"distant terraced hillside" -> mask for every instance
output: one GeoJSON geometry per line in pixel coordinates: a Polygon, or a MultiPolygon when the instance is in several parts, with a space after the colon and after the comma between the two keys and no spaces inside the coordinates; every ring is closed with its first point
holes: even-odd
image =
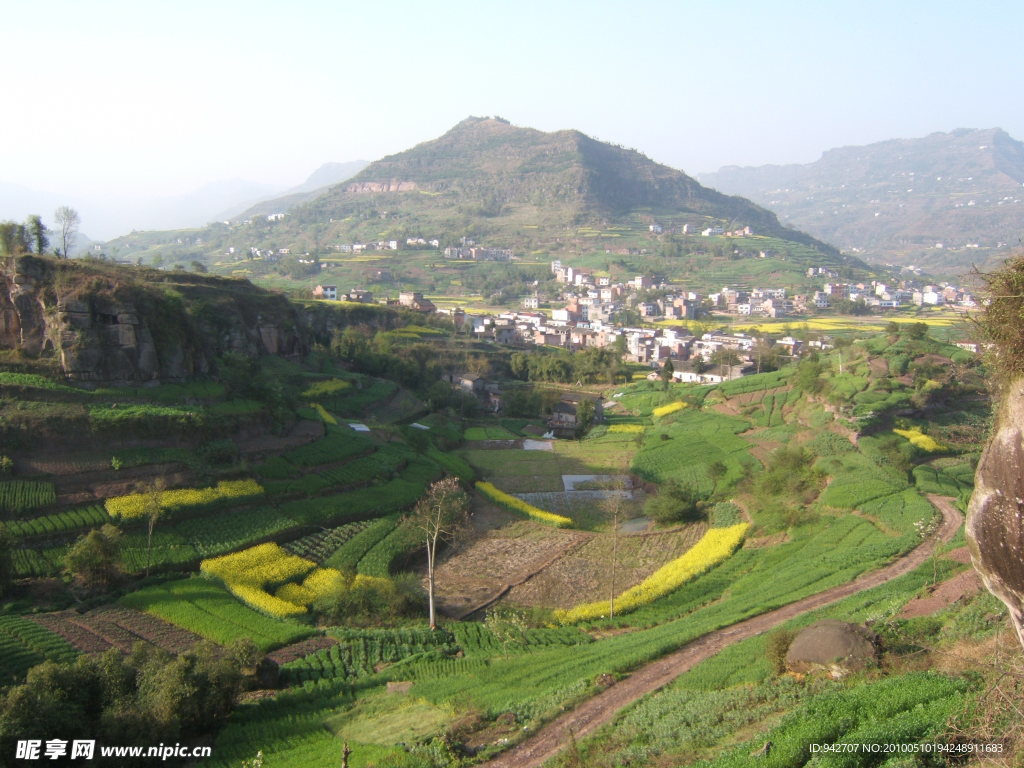
{"type": "Polygon", "coordinates": [[[1008,249],[1019,246],[1024,232],[1024,145],[999,128],[935,133],[920,139],[901,139],[829,150],[815,164],[721,168],[717,173],[700,175],[701,182],[729,194],[743,195],[777,213],[782,221],[827,241],[845,251],[860,252],[864,257],[958,272],[993,259],[1005,258],[1008,249]]]}

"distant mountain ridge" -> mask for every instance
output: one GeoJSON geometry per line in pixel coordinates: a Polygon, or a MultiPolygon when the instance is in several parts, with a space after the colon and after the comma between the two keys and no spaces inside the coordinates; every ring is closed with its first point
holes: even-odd
{"type": "Polygon", "coordinates": [[[342,163],[332,162],[323,164],[316,170],[301,184],[287,190],[240,205],[226,211],[219,219],[231,219],[239,216],[245,218],[276,213],[288,212],[293,208],[316,197],[330,186],[345,181],[366,167],[370,163],[361,160],[342,163]]]}
{"type": "Polygon", "coordinates": [[[901,264],[913,263],[931,268],[962,268],[1005,254],[1008,247],[1018,246],[1024,231],[1024,145],[999,128],[980,130],[964,129],[913,139],[900,139],[829,150],[814,164],[723,168],[716,173],[699,175],[701,182],[730,194],[743,195],[776,212],[781,220],[847,250],[901,264]]]}

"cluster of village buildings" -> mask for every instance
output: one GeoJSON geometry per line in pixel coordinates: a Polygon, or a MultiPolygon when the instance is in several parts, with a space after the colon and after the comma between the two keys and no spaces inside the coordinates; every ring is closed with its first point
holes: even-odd
{"type": "MultiPolygon", "coordinates": [[[[666,360],[672,360],[675,380],[711,384],[757,371],[758,359],[769,346],[784,357],[797,356],[811,347],[828,347],[828,338],[803,343],[791,337],[770,340],[740,333],[714,331],[694,337],[683,325],[660,327],[629,327],[615,321],[622,309],[631,308],[647,321],[696,320],[710,311],[741,317],[783,317],[829,307],[836,299],[859,301],[879,310],[910,305],[946,305],[966,310],[977,306],[970,292],[951,284],[931,285],[908,280],[893,285],[884,282],[840,283],[836,272],[824,267],[808,268],[807,276],[824,278],[821,289],[809,294],[789,294],[785,288],[741,288],[725,286],[721,291],[703,294],[663,284],[656,285],[650,276],[639,275],[626,282],[612,282],[610,277],[553,261],[550,267],[555,280],[566,286],[560,297],[563,306],[542,312],[537,295],[525,297],[522,309],[492,314],[472,314],[458,308],[439,309],[419,292],[403,292],[387,303],[429,313],[442,312],[450,315],[455,325],[479,339],[507,345],[537,345],[575,350],[618,345],[627,360],[660,368],[666,360]],[[719,354],[724,349],[734,354],[719,354]]],[[[316,298],[373,303],[373,293],[359,288],[341,294],[335,285],[318,285],[313,293],[316,298]]]]}
{"type": "MultiPolygon", "coordinates": [[[[794,359],[814,349],[831,349],[830,337],[799,340],[789,335],[778,339],[722,329],[693,335],[684,324],[655,327],[632,327],[615,321],[618,311],[630,307],[648,321],[695,320],[710,311],[737,316],[784,317],[792,313],[827,308],[837,299],[860,300],[879,310],[907,305],[947,305],[965,310],[976,307],[973,295],[956,285],[925,285],[908,280],[896,285],[878,282],[847,284],[836,282],[837,274],[826,268],[810,268],[807,276],[825,278],[822,288],[809,295],[788,295],[786,289],[728,288],[704,295],[664,284],[655,285],[649,276],[638,275],[629,281],[613,283],[610,278],[554,261],[551,266],[555,279],[566,286],[560,297],[565,306],[541,312],[537,296],[526,297],[522,309],[496,313],[471,313],[459,308],[438,308],[420,292],[408,291],[384,302],[426,313],[449,314],[455,327],[482,341],[519,346],[535,345],[572,350],[606,347],[621,349],[625,360],[651,366],[650,378],[658,378],[670,360],[673,380],[701,384],[718,383],[758,372],[767,358],[794,359]]],[[[452,386],[478,396],[491,411],[501,409],[500,385],[465,372],[449,377],[452,386]]],[[[319,299],[374,303],[372,292],[360,288],[341,293],[335,285],[317,285],[312,294],[319,299]]],[[[566,402],[559,413],[559,430],[573,428],[576,403],[566,402]]],[[[976,344],[964,342],[959,345],[977,352],[976,344]]]]}

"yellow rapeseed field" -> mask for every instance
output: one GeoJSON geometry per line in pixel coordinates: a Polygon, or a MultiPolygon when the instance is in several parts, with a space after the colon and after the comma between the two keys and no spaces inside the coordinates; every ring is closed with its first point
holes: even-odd
{"type": "MultiPolygon", "coordinates": [[[[642,582],[620,594],[615,600],[616,612],[627,612],[647,604],[672,591],[726,559],[738,548],[748,527],[745,522],[729,527],[711,529],[687,552],[663,566],[642,582]]],[[[553,611],[554,618],[561,623],[569,623],[600,618],[608,615],[609,601],[597,601],[568,609],[553,611]]]]}
{"type": "Polygon", "coordinates": [[[268,615],[280,618],[301,616],[316,602],[345,590],[365,585],[379,586],[388,583],[388,579],[359,574],[352,577],[332,568],[318,567],[311,561],[288,552],[275,543],[266,543],[220,557],[204,560],[200,567],[201,572],[220,579],[231,593],[252,608],[268,615]],[[277,586],[272,595],[268,590],[277,586]]]}
{"type": "Polygon", "coordinates": [[[319,403],[315,402],[308,403],[318,414],[324,423],[332,425],[337,425],[338,423],[337,419],[332,415],[319,403]]]}
{"type": "MultiPolygon", "coordinates": [[[[216,486],[205,488],[168,490],[159,492],[159,502],[161,509],[166,510],[205,505],[223,499],[234,499],[262,495],[265,490],[253,479],[231,481],[221,481],[216,486]]],[[[131,519],[145,516],[149,494],[137,493],[108,498],[104,503],[107,512],[113,517],[123,519],[131,519]]]]}
{"type": "Polygon", "coordinates": [[[279,584],[294,580],[298,577],[306,574],[317,566],[314,562],[290,553],[275,543],[265,543],[220,557],[203,560],[200,567],[201,571],[215,576],[227,583],[244,583],[254,585],[279,584]]]}
{"type": "Polygon", "coordinates": [[[893,429],[894,433],[905,438],[917,447],[929,453],[940,452],[948,450],[948,447],[917,429],[904,430],[900,429],[893,429]]]}
{"type": "Polygon", "coordinates": [[[492,500],[514,511],[520,512],[540,521],[552,524],[558,527],[570,527],[573,522],[570,518],[540,509],[516,497],[499,490],[492,484],[488,482],[478,481],[475,486],[486,496],[492,500]]]}
{"type": "Polygon", "coordinates": [[[659,418],[676,412],[686,407],[686,403],[682,401],[678,401],[662,406],[653,409],[652,414],[653,418],[659,418]]]}

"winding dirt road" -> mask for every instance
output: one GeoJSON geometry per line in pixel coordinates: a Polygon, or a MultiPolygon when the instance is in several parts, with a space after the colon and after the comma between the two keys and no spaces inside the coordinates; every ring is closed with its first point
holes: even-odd
{"type": "Polygon", "coordinates": [[[688,670],[732,644],[765,632],[799,615],[825,606],[908,573],[924,563],[935,551],[939,543],[951,540],[963,522],[963,517],[948,498],[929,495],[928,500],[942,513],[942,522],[934,533],[917,547],[888,566],[864,575],[847,584],[832,588],[771,611],[704,635],[672,653],[646,665],[575,708],[553,720],[523,742],[482,766],[486,768],[538,768],[566,747],[570,731],[577,739],[587,736],[613,719],[618,712],[636,700],[663,687],[688,670]]]}

